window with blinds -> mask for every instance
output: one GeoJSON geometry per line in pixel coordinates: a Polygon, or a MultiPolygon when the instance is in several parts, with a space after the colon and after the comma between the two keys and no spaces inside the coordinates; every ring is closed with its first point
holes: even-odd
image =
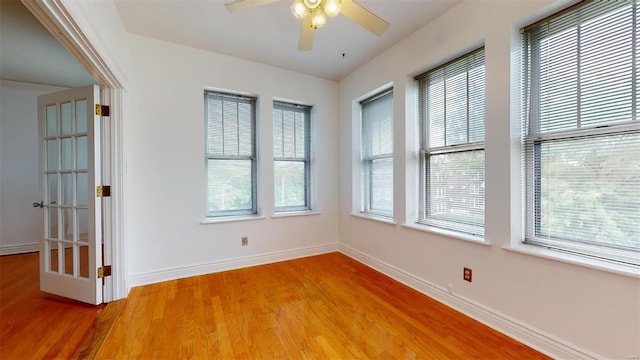
{"type": "Polygon", "coordinates": [[[639,84],[640,9],[636,1],[596,1],[581,3],[522,30],[523,175],[525,192],[525,243],[627,263],[640,264],[640,157],[639,84]]]}
{"type": "Polygon", "coordinates": [[[310,200],[310,114],[311,107],[281,102],[274,102],[273,115],[274,175],[274,204],[276,212],[286,212],[306,210],[311,209],[310,200]]]}
{"type": "Polygon", "coordinates": [[[211,217],[250,214],[256,214],[256,179],[255,134],[255,107],[256,99],[252,98],[208,91],[204,91],[206,136],[207,201],[207,216],[211,217]]]}
{"type": "Polygon", "coordinates": [[[480,238],[484,237],[485,191],[485,156],[484,147],[485,119],[485,81],[484,48],[481,48],[421,75],[416,78],[419,89],[419,136],[421,140],[420,173],[420,206],[418,223],[433,227],[462,233],[480,238]]]}
{"type": "Polygon", "coordinates": [[[393,217],[393,94],[391,88],[361,102],[362,139],[361,144],[362,161],[361,166],[361,212],[378,216],[393,217]]]}

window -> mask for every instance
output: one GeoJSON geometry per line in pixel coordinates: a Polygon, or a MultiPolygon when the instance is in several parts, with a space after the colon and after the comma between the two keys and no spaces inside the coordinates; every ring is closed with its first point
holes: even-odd
{"type": "Polygon", "coordinates": [[[390,89],[361,102],[362,126],[361,157],[362,155],[361,176],[362,198],[361,212],[380,216],[393,217],[393,114],[392,103],[393,97],[392,90],[390,89]]]}
{"type": "Polygon", "coordinates": [[[204,92],[205,107],[206,139],[207,197],[207,216],[211,217],[256,214],[256,173],[255,140],[255,107],[256,99],[252,98],[208,91],[204,92]]]}
{"type": "Polygon", "coordinates": [[[523,71],[523,155],[526,202],[525,213],[525,243],[622,262],[640,264],[640,148],[639,93],[640,59],[638,55],[640,10],[634,1],[582,3],[524,29],[522,37],[523,71]]]}
{"type": "Polygon", "coordinates": [[[274,195],[276,212],[310,210],[310,107],[280,102],[274,102],[273,115],[274,171],[274,195]]]}
{"type": "Polygon", "coordinates": [[[441,229],[450,230],[480,237],[484,237],[484,200],[485,162],[484,158],[485,106],[485,81],[484,48],[475,51],[417,77],[419,90],[420,132],[421,145],[420,168],[420,206],[418,223],[441,229]]]}

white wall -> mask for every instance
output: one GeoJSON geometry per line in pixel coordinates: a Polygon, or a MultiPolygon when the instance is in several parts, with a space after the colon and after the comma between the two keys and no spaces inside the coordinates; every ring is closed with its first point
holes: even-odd
{"type": "Polygon", "coordinates": [[[0,255],[38,251],[39,241],[42,236],[42,209],[32,207],[33,202],[42,200],[41,179],[39,168],[39,146],[37,96],[66,89],[47,85],[25,83],[5,80],[0,80],[0,255]]]}
{"type": "Polygon", "coordinates": [[[640,356],[640,281],[638,277],[626,276],[514,252],[502,249],[517,241],[520,233],[519,215],[518,120],[510,114],[511,58],[517,48],[517,32],[520,27],[551,13],[550,1],[472,1],[461,3],[363,66],[340,82],[340,153],[345,155],[340,160],[340,229],[341,249],[463,310],[553,355],[564,358],[597,356],[624,359],[640,356]],[[486,52],[486,236],[489,246],[352,216],[353,187],[357,189],[357,154],[352,141],[355,130],[352,108],[354,100],[384,84],[394,82],[395,198],[396,221],[400,224],[415,220],[416,179],[414,164],[415,105],[413,76],[475,48],[484,44],[486,52]],[[462,270],[465,266],[474,269],[474,282],[469,283],[462,281],[462,270]],[[453,295],[446,292],[448,285],[452,286],[453,295]]]}
{"type": "Polygon", "coordinates": [[[125,125],[126,171],[126,210],[127,218],[126,245],[129,286],[164,280],[336,249],[338,239],[337,200],[338,187],[337,158],[337,83],[257,63],[135,35],[129,35],[132,66],[129,75],[127,120],[125,125]],[[258,131],[258,202],[263,219],[204,225],[206,180],[204,150],[205,129],[203,103],[203,93],[206,86],[252,94],[258,97],[257,125],[258,131]],[[315,151],[312,159],[317,200],[315,208],[320,215],[279,218],[273,218],[272,124],[272,103],[274,98],[294,100],[312,105],[312,122],[315,126],[315,151]],[[249,246],[241,247],[241,236],[249,236],[249,246]]]}

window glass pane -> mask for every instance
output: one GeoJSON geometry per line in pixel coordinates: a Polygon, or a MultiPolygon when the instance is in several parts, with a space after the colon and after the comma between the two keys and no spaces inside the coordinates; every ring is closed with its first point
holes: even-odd
{"type": "Polygon", "coordinates": [[[484,49],[482,48],[452,61],[423,75],[418,78],[424,117],[421,118],[424,133],[420,134],[425,154],[421,159],[421,165],[424,172],[421,176],[420,212],[418,222],[431,226],[465,233],[477,236],[484,236],[484,164],[485,108],[485,78],[484,49]]]}
{"type": "Polygon", "coordinates": [[[440,77],[437,81],[432,80],[428,87],[428,97],[427,114],[429,121],[429,147],[437,147],[444,146],[445,122],[444,79],[440,77]]]}
{"type": "Polygon", "coordinates": [[[89,213],[87,209],[77,209],[76,212],[77,220],[76,224],[77,228],[76,231],[78,235],[78,241],[85,242],[89,241],[88,225],[89,217],[89,213]]]}
{"type": "Polygon", "coordinates": [[[61,175],[61,191],[62,189],[61,196],[60,200],[62,205],[73,205],[73,174],[66,173],[61,175]]]}
{"type": "Polygon", "coordinates": [[[68,170],[72,169],[73,161],[73,153],[72,144],[73,138],[63,138],[59,141],[61,141],[61,170],[68,170]]]}
{"type": "Polygon", "coordinates": [[[253,153],[253,108],[252,104],[246,103],[239,103],[238,107],[239,111],[238,116],[238,139],[239,143],[238,148],[238,155],[245,156],[251,156],[253,153]]]}
{"type": "Polygon", "coordinates": [[[58,140],[47,140],[46,143],[47,163],[46,170],[54,171],[58,170],[58,140]]]}
{"type": "Polygon", "coordinates": [[[391,215],[393,211],[393,158],[385,159],[374,160],[371,162],[370,191],[370,210],[379,213],[391,215]]]}
{"type": "Polygon", "coordinates": [[[640,152],[640,133],[636,133],[542,143],[538,151],[540,175],[536,195],[536,201],[539,205],[536,222],[538,226],[537,235],[550,238],[603,243],[640,249],[640,165],[638,159],[640,152]]]}
{"type": "Polygon", "coordinates": [[[87,100],[79,100],[75,102],[76,108],[76,125],[75,133],[87,133],[87,100]]]}
{"type": "Polygon", "coordinates": [[[306,123],[305,117],[305,113],[301,112],[295,112],[295,150],[294,157],[299,158],[306,158],[306,153],[307,129],[308,127],[306,123]]]}
{"type": "Polygon", "coordinates": [[[467,106],[467,92],[468,86],[466,73],[462,73],[447,79],[445,84],[446,90],[446,95],[445,99],[446,103],[446,145],[452,145],[462,144],[468,142],[467,131],[468,127],[467,106]]]}
{"type": "Polygon", "coordinates": [[[361,170],[362,192],[362,212],[391,217],[393,216],[393,95],[392,91],[386,91],[362,102],[362,166],[361,170]]]}
{"type": "Polygon", "coordinates": [[[54,136],[58,135],[58,130],[56,110],[56,105],[51,105],[46,107],[46,136],[54,136]]]}
{"type": "Polygon", "coordinates": [[[59,106],[61,106],[61,135],[66,135],[71,134],[72,130],[72,126],[71,103],[63,103],[59,106]]]}
{"type": "Polygon", "coordinates": [[[247,214],[255,213],[255,179],[254,166],[255,128],[254,124],[255,116],[255,99],[227,94],[205,91],[204,95],[205,105],[205,119],[207,132],[206,141],[207,187],[207,216],[221,216],[247,214]]]}
{"type": "Polygon", "coordinates": [[[282,124],[283,130],[283,157],[295,157],[295,114],[290,111],[284,111],[282,124]]]}
{"type": "Polygon", "coordinates": [[[363,138],[364,152],[365,156],[374,156],[393,153],[393,144],[392,93],[378,98],[362,105],[363,138]]]}
{"type": "Polygon", "coordinates": [[[310,138],[309,137],[310,107],[279,102],[274,102],[273,120],[274,150],[274,205],[276,211],[287,211],[306,210],[310,208],[309,183],[309,156],[308,151],[310,138]]]}
{"type": "Polygon", "coordinates": [[[223,130],[222,103],[222,99],[211,96],[207,96],[207,106],[207,153],[211,155],[223,155],[223,130]]]}
{"type": "MultiPolygon", "coordinates": [[[[485,163],[483,150],[474,151],[456,152],[429,156],[429,217],[435,220],[439,220],[438,224],[451,228],[467,232],[473,226],[477,226],[481,229],[484,224],[484,214],[485,184],[484,167],[485,163]]],[[[476,236],[482,233],[477,234],[479,230],[474,230],[476,236]]]]}
{"type": "Polygon", "coordinates": [[[63,239],[68,240],[73,240],[73,232],[74,228],[73,213],[74,210],[71,208],[62,208],[61,211],[62,218],[63,234],[63,239]]]}
{"type": "Polygon", "coordinates": [[[287,207],[299,207],[306,208],[306,192],[305,163],[298,161],[275,161],[274,166],[274,180],[275,184],[274,195],[276,208],[287,207]]]}
{"type": "Polygon", "coordinates": [[[50,208],[46,208],[48,213],[48,217],[47,222],[48,222],[47,233],[48,238],[54,239],[58,239],[59,234],[58,233],[58,208],[56,207],[48,207],[50,208]]]}
{"type": "Polygon", "coordinates": [[[46,178],[47,180],[47,193],[48,197],[49,198],[45,199],[47,205],[57,205],[58,195],[58,174],[47,174],[46,178]]]}
{"type": "Polygon", "coordinates": [[[253,207],[252,178],[252,160],[210,160],[208,162],[208,212],[212,214],[218,212],[237,211],[239,210],[252,211],[253,207]]]}
{"type": "Polygon", "coordinates": [[[238,103],[234,101],[223,101],[223,132],[224,136],[223,147],[223,155],[240,155],[239,140],[239,121],[238,103]]]}
{"type": "Polygon", "coordinates": [[[283,144],[283,110],[279,109],[273,109],[273,135],[274,153],[274,157],[284,157],[283,144]]]}
{"type": "Polygon", "coordinates": [[[88,204],[89,189],[88,186],[88,173],[77,173],[76,178],[77,176],[77,194],[76,192],[77,200],[77,206],[87,206],[88,204]]]}
{"type": "Polygon", "coordinates": [[[87,162],[88,157],[87,138],[86,136],[81,136],[76,138],[76,169],[83,170],[87,169],[88,165],[88,160],[87,162]]]}

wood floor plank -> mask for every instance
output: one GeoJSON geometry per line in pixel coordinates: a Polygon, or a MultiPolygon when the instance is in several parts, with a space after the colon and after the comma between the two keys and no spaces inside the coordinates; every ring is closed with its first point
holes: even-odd
{"type": "Polygon", "coordinates": [[[133,289],[123,309],[96,357],[100,359],[126,358],[271,359],[381,359],[466,359],[547,359],[547,357],[353,260],[339,253],[323,255],[156,284],[133,289]]]}
{"type": "Polygon", "coordinates": [[[105,307],[85,304],[44,293],[39,290],[39,253],[25,254],[0,256],[0,359],[30,359],[71,358],[85,334],[93,325],[105,307]]]}

